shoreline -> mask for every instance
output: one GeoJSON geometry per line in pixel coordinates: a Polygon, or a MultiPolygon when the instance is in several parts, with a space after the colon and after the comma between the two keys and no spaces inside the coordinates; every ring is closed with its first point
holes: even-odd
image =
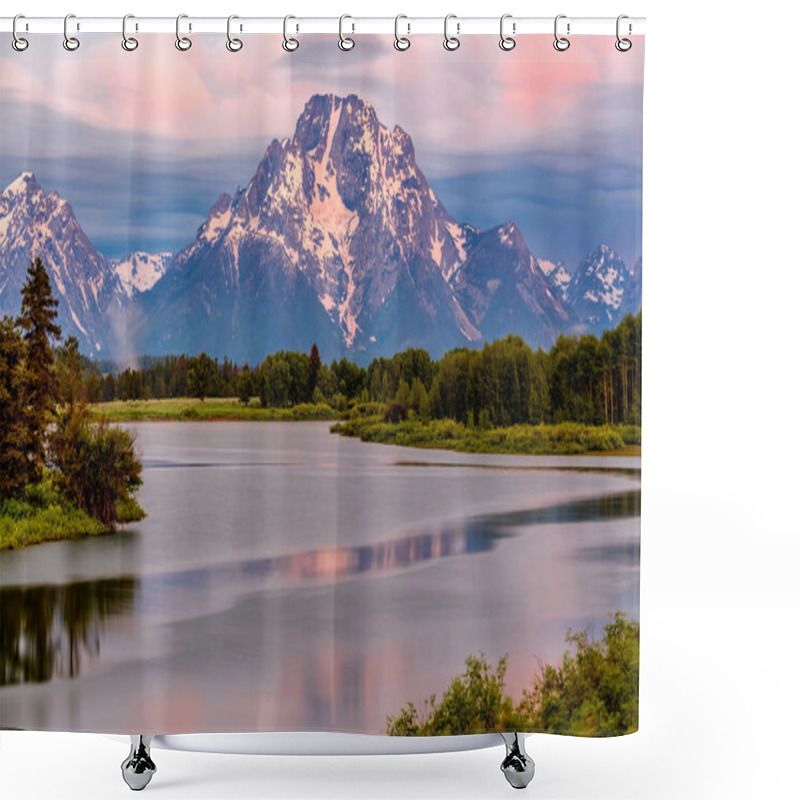
{"type": "Polygon", "coordinates": [[[352,419],[331,425],[331,433],[356,438],[363,442],[398,446],[419,449],[451,451],[472,454],[535,456],[602,456],[641,457],[641,429],[637,426],[591,426],[572,422],[534,425],[520,424],[504,427],[482,429],[466,426],[451,420],[437,420],[428,422],[410,421],[395,423],[386,423],[374,417],[352,419]]]}
{"type": "Polygon", "coordinates": [[[393,423],[385,422],[382,415],[361,416],[357,411],[345,412],[325,403],[301,404],[287,408],[265,407],[256,404],[244,406],[237,398],[209,398],[203,401],[191,397],[149,400],[115,401],[90,405],[90,415],[96,419],[103,418],[113,423],[162,422],[331,422],[330,433],[355,438],[366,443],[386,444],[418,449],[429,449],[478,454],[519,455],[555,455],[641,457],[641,428],[629,425],[590,425],[572,422],[551,423],[534,425],[524,424],[482,429],[445,419],[426,421],[410,420],[393,423]]]}

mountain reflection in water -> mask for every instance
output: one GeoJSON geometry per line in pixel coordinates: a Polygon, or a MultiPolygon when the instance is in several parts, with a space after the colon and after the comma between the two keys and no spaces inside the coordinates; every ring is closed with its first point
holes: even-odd
{"type": "MultiPolygon", "coordinates": [[[[137,614],[173,612],[201,613],[206,587],[220,583],[235,587],[236,594],[264,590],[269,585],[288,588],[302,584],[333,582],[368,573],[377,574],[393,572],[438,559],[484,552],[494,548],[499,539],[515,535],[515,529],[547,524],[580,523],[640,516],[641,494],[639,489],[529,509],[480,516],[430,525],[428,531],[372,544],[319,549],[160,574],[77,582],[63,586],[8,587],[0,589],[0,686],[76,677],[88,662],[100,660],[101,642],[113,617],[132,613],[135,605],[137,614]]],[[[583,557],[599,559],[614,557],[605,551],[586,549],[583,557]]],[[[627,559],[639,555],[625,551],[627,559]]]]}

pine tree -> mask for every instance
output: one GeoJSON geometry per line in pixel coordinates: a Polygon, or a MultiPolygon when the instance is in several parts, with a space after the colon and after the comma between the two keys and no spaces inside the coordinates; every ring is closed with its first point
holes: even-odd
{"type": "Polygon", "coordinates": [[[314,342],[311,349],[309,359],[309,388],[308,392],[309,398],[313,397],[314,391],[317,385],[318,378],[322,363],[319,351],[316,342],[314,342]]]}
{"type": "Polygon", "coordinates": [[[27,350],[26,389],[29,442],[27,446],[30,470],[34,475],[45,459],[47,429],[54,416],[58,400],[58,383],[54,368],[54,352],[52,340],[60,340],[61,329],[56,323],[58,301],[53,297],[50,280],[41,258],[37,257],[29,266],[26,281],[22,289],[22,304],[19,324],[23,331],[27,350]]]}
{"type": "Polygon", "coordinates": [[[85,403],[87,399],[87,392],[84,383],[84,371],[80,353],[78,340],[74,336],[70,336],[62,346],[58,348],[55,354],[55,367],[60,389],[59,394],[60,398],[70,409],[78,404],[85,403]]]}
{"type": "Polygon", "coordinates": [[[25,409],[25,385],[26,381],[25,344],[20,332],[12,319],[4,316],[0,322],[0,498],[7,498],[19,495],[26,482],[28,465],[26,452],[28,440],[28,433],[25,409]]]}

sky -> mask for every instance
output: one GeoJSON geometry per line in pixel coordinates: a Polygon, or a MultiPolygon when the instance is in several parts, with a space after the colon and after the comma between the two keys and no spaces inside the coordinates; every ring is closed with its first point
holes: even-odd
{"type": "Polygon", "coordinates": [[[485,228],[516,219],[533,254],[574,267],[601,242],[617,250],[631,267],[641,253],[641,140],[644,37],[636,37],[629,53],[616,52],[613,36],[572,36],[569,50],[556,52],[550,35],[519,36],[514,51],[502,52],[494,35],[464,37],[458,51],[446,52],[439,36],[416,35],[409,50],[397,53],[387,35],[357,35],[355,49],[341,53],[334,35],[305,35],[296,53],[283,52],[280,35],[248,36],[240,53],[227,52],[224,35],[197,35],[189,52],[177,52],[172,34],[146,34],[135,52],[123,51],[117,34],[84,36],[77,52],[64,51],[61,36],[38,35],[24,54],[4,47],[0,67],[0,186],[5,186],[23,170],[32,170],[45,191],[56,191],[70,202],[89,239],[110,259],[134,250],[174,252],[189,243],[217,197],[247,184],[271,140],[290,136],[306,101],[314,92],[354,93],[373,104],[383,125],[404,127],[413,140],[417,161],[439,198],[456,219],[485,228]]]}

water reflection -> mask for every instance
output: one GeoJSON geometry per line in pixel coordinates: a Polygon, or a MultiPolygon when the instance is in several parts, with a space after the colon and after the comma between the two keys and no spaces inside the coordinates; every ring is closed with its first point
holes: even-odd
{"type": "Polygon", "coordinates": [[[24,683],[36,683],[63,677],[72,677],[78,674],[85,660],[99,657],[100,645],[108,619],[131,608],[137,583],[131,576],[115,579],[82,582],[64,586],[11,587],[0,590],[0,686],[24,683]]]}
{"type": "MultiPolygon", "coordinates": [[[[336,582],[368,573],[374,575],[408,569],[435,560],[485,552],[496,547],[498,541],[535,526],[608,520],[640,516],[641,490],[633,490],[530,509],[475,517],[425,526],[427,530],[373,544],[324,548],[153,575],[79,582],[64,586],[11,587],[0,589],[0,686],[75,677],[88,661],[100,659],[100,647],[113,617],[134,611],[141,619],[152,613],[173,618],[207,616],[219,611],[220,596],[227,607],[244,594],[279,587],[336,582]]],[[[615,560],[630,564],[638,562],[638,546],[626,545],[581,549],[580,558],[598,561],[615,560]]]]}
{"type": "Polygon", "coordinates": [[[601,495],[581,500],[573,501],[526,510],[505,513],[491,517],[495,525],[519,526],[566,523],[575,523],[636,517],[641,516],[641,490],[637,489],[625,492],[601,495]]]}
{"type": "Polygon", "coordinates": [[[632,490],[627,492],[605,495],[532,509],[481,516],[468,519],[441,523],[438,530],[406,536],[373,544],[316,549],[278,556],[247,560],[143,578],[149,589],[158,583],[163,590],[169,587],[198,589],[223,579],[229,579],[232,585],[244,586],[247,579],[257,578],[261,587],[265,578],[287,585],[309,582],[320,583],[340,580],[363,573],[385,573],[409,568],[428,561],[485,552],[493,548],[498,540],[516,534],[513,529],[547,524],[576,523],[636,517],[640,516],[641,490],[632,490]]]}

